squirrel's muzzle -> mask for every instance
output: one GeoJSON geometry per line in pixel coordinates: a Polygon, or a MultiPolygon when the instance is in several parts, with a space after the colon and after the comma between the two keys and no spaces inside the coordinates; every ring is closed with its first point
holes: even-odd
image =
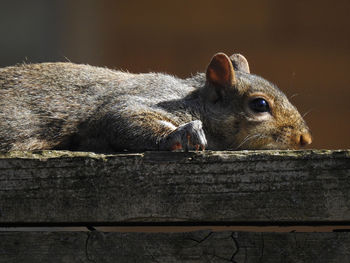
{"type": "Polygon", "coordinates": [[[299,147],[303,147],[308,145],[312,143],[312,137],[310,133],[311,132],[306,132],[298,134],[294,137],[294,140],[297,146],[299,147]]]}

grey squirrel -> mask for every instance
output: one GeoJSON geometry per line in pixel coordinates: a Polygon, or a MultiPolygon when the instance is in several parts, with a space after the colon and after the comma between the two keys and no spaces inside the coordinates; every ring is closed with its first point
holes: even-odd
{"type": "Polygon", "coordinates": [[[0,151],[60,149],[103,152],[158,150],[186,150],[190,149],[203,150],[280,149],[295,149],[311,143],[311,135],[303,119],[297,110],[277,87],[259,76],[251,74],[247,60],[241,54],[234,54],[229,57],[223,53],[217,53],[212,58],[205,73],[199,73],[186,79],[180,79],[170,75],[158,73],[135,74],[98,67],[69,63],[57,63],[23,64],[0,69],[0,151]]]}

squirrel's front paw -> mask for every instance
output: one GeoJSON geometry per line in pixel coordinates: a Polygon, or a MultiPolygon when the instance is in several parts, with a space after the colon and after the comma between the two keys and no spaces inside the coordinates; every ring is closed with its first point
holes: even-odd
{"type": "Polygon", "coordinates": [[[198,120],[195,120],[180,126],[171,133],[162,141],[160,149],[163,150],[174,150],[183,149],[187,152],[190,148],[198,150],[204,150],[207,145],[207,141],[204,132],[202,128],[202,122],[198,120]]]}

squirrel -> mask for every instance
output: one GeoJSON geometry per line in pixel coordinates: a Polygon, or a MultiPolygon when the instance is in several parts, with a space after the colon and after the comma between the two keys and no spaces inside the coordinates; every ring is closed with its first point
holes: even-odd
{"type": "Polygon", "coordinates": [[[283,93],[273,84],[259,76],[250,73],[249,64],[242,54],[234,54],[230,57],[223,53],[217,53],[212,58],[205,73],[198,73],[188,78],[182,79],[164,73],[144,73],[136,74],[87,65],[66,62],[27,64],[5,67],[0,69],[0,151],[29,150],[63,150],[105,152],[157,150],[167,151],[180,150],[205,150],[297,149],[311,143],[312,139],[309,129],[300,114],[283,93]]]}

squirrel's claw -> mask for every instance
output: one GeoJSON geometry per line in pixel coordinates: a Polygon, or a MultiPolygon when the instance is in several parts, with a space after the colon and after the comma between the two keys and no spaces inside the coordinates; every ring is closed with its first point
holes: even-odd
{"type": "Polygon", "coordinates": [[[164,139],[160,148],[162,150],[177,150],[182,149],[187,152],[189,149],[194,148],[196,151],[201,150],[205,150],[206,144],[207,146],[207,141],[204,132],[202,128],[202,121],[196,120],[184,124],[180,126],[171,133],[164,139]]]}
{"type": "Polygon", "coordinates": [[[183,128],[187,133],[186,132],[187,142],[187,146],[186,144],[185,149],[187,152],[189,148],[193,148],[194,147],[196,151],[201,150],[203,150],[207,144],[207,141],[204,132],[202,128],[202,122],[198,120],[184,124],[184,125],[178,128],[183,127],[183,128]]]}

